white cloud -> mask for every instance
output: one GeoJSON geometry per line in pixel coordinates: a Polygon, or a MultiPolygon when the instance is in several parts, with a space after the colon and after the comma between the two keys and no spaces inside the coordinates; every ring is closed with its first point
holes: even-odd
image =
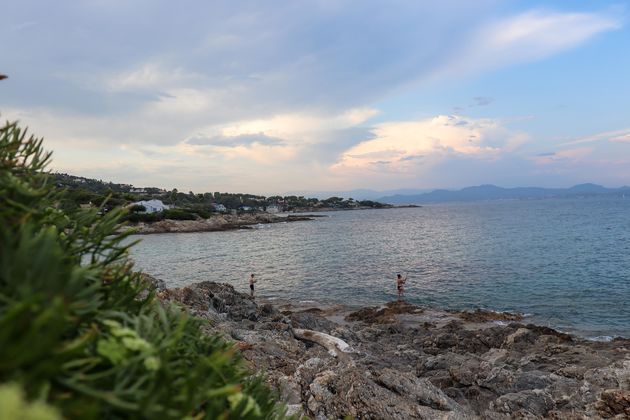
{"type": "MultiPolygon", "coordinates": [[[[416,121],[394,121],[399,110],[384,109],[382,122],[372,127],[378,104],[411,83],[440,81],[434,87],[501,67],[536,60],[573,48],[604,32],[620,27],[619,19],[604,13],[575,13],[538,10],[523,13],[507,12],[489,22],[487,17],[495,15],[496,0],[427,2],[401,1],[393,5],[367,0],[360,3],[319,1],[299,3],[280,0],[271,7],[263,3],[219,1],[197,3],[188,8],[173,8],[170,2],[102,2],[79,5],[69,2],[32,5],[22,2],[0,16],[0,44],[13,45],[2,56],[10,64],[11,88],[2,92],[3,118],[19,117],[38,134],[45,135],[61,169],[78,172],[141,175],[124,167],[144,168],[158,184],[170,174],[189,186],[197,180],[185,180],[182,174],[211,173],[231,188],[251,182],[255,189],[296,188],[319,182],[335,183],[351,172],[355,175],[342,180],[350,186],[364,185],[363,171],[413,176],[419,168],[452,156],[490,161],[516,148],[526,137],[508,130],[502,120],[444,116],[416,121]],[[194,137],[214,140],[195,145],[185,141],[194,137]],[[257,168],[263,168],[266,175],[248,176],[257,168]],[[28,22],[22,30],[16,31],[15,22],[28,22]]],[[[610,133],[610,142],[628,142],[627,131],[610,133]]],[[[476,105],[488,105],[493,98],[482,96],[475,98],[476,105]]]]}
{"type": "Polygon", "coordinates": [[[601,33],[621,28],[620,18],[603,13],[572,13],[537,10],[500,18],[481,26],[459,45],[454,47],[451,59],[446,61],[429,79],[467,76],[510,65],[542,59],[575,47],[601,33]]]}
{"type": "Polygon", "coordinates": [[[333,167],[334,171],[357,170],[367,170],[380,171],[384,169],[405,173],[416,171],[418,165],[430,163],[448,156],[461,155],[485,159],[493,159],[508,151],[512,151],[528,138],[524,134],[511,132],[494,119],[477,119],[459,116],[440,115],[433,118],[415,121],[392,122],[379,124],[372,129],[374,137],[355,146],[345,152],[333,167]]]}
{"type": "MultiPolygon", "coordinates": [[[[266,118],[243,120],[219,126],[224,134],[231,136],[259,133],[285,138],[288,142],[297,138],[302,138],[313,133],[320,133],[328,131],[350,128],[364,123],[374,116],[378,114],[378,110],[368,107],[347,109],[339,114],[311,113],[287,113],[279,114],[266,118]]],[[[210,131],[217,127],[209,127],[210,131]]]]}
{"type": "Polygon", "coordinates": [[[624,133],[618,136],[617,136],[610,138],[610,141],[613,142],[626,143],[630,143],[630,132],[626,133],[624,133]]]}
{"type": "Polygon", "coordinates": [[[557,146],[562,147],[571,146],[590,143],[606,141],[621,143],[629,141],[630,137],[630,128],[625,128],[627,129],[614,130],[597,133],[575,139],[560,144],[557,146]]]}

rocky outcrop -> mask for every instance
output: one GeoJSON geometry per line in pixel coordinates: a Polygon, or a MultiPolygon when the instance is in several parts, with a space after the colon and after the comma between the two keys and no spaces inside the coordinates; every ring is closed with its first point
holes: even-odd
{"type": "Polygon", "coordinates": [[[124,226],[122,230],[133,229],[134,233],[141,234],[164,233],[205,232],[210,231],[221,231],[239,229],[246,229],[254,225],[263,224],[304,221],[308,221],[321,216],[305,215],[295,215],[281,216],[264,213],[255,213],[253,214],[231,215],[218,215],[205,219],[199,218],[195,220],[177,220],[167,219],[149,223],[147,222],[141,222],[124,226]]]}
{"type": "Polygon", "coordinates": [[[269,383],[280,390],[291,412],[318,419],[353,417],[377,419],[441,419],[630,418],[630,340],[618,339],[608,343],[587,341],[543,327],[512,322],[507,325],[497,324],[517,320],[508,314],[435,312],[401,302],[353,311],[342,308],[305,308],[286,304],[280,307],[258,302],[224,284],[204,282],[180,289],[168,289],[157,292],[161,299],[179,302],[195,314],[213,321],[207,328],[209,333],[219,333],[232,340],[253,368],[266,373],[269,383]],[[348,351],[328,352],[329,335],[348,345],[348,351]],[[315,340],[303,331],[319,332],[321,336],[315,340]]]}

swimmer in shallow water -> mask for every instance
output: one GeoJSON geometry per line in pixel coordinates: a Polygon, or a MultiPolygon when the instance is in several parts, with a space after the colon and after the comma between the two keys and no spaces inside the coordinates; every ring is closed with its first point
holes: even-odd
{"type": "Polygon", "coordinates": [[[402,274],[397,274],[397,277],[396,282],[397,286],[398,298],[401,299],[404,295],[404,285],[407,279],[407,277],[402,278],[402,274]]]}

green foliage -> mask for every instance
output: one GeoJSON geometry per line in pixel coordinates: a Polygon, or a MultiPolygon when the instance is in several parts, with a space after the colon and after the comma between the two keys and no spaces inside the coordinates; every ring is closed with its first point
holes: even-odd
{"type": "Polygon", "coordinates": [[[207,219],[211,217],[212,215],[212,210],[198,209],[195,210],[191,209],[190,212],[195,214],[200,217],[204,219],[207,219]]]}
{"type": "Polygon", "coordinates": [[[210,213],[206,211],[202,210],[176,209],[167,209],[161,212],[145,213],[131,212],[125,215],[123,219],[132,223],[145,222],[150,223],[166,219],[177,220],[197,220],[197,215],[200,217],[206,218],[210,217],[210,213]]]}
{"type": "Polygon", "coordinates": [[[145,222],[154,222],[165,219],[164,218],[161,212],[156,212],[154,213],[129,213],[124,216],[124,220],[128,221],[132,223],[145,222]]]}
{"type": "Polygon", "coordinates": [[[144,212],[146,211],[146,207],[144,205],[138,204],[137,204],[130,206],[128,209],[129,212],[134,213],[140,212],[144,212]]]}
{"type": "Polygon", "coordinates": [[[129,245],[125,234],[115,234],[123,210],[102,211],[104,207],[92,209],[64,209],[59,206],[65,192],[56,188],[44,170],[51,156],[42,151],[41,142],[12,123],[0,128],[0,278],[0,384],[14,384],[0,388],[0,418],[10,418],[3,409],[17,409],[23,419],[32,411],[44,419],[56,419],[56,410],[65,418],[158,418],[163,419],[200,418],[281,418],[272,392],[248,372],[232,347],[222,339],[201,334],[202,322],[177,308],[163,305],[146,292],[142,277],[134,271],[127,257],[129,245]]]}
{"type": "Polygon", "coordinates": [[[378,202],[377,202],[370,200],[364,200],[358,202],[359,205],[365,207],[377,208],[381,208],[392,207],[389,205],[385,204],[378,202]]]}
{"type": "Polygon", "coordinates": [[[197,217],[192,213],[185,210],[179,209],[166,209],[162,212],[163,218],[167,219],[178,220],[195,220],[197,217]]]}
{"type": "MultiPolygon", "coordinates": [[[[346,209],[358,206],[372,208],[383,208],[392,206],[370,200],[356,201],[351,198],[331,197],[325,200],[292,195],[288,196],[273,196],[267,197],[249,194],[237,193],[184,193],[174,189],[169,192],[153,187],[145,187],[140,194],[128,184],[121,184],[107,183],[97,180],[57,173],[52,176],[53,180],[58,187],[65,189],[65,194],[60,198],[58,206],[64,210],[74,210],[81,204],[99,204],[107,202],[103,209],[107,211],[112,208],[125,206],[136,201],[143,200],[158,199],[167,204],[173,205],[185,212],[196,214],[204,219],[210,217],[214,213],[213,204],[221,204],[230,210],[240,210],[244,207],[249,207],[253,210],[276,204],[286,211],[315,208],[333,208],[346,209]]],[[[130,216],[127,220],[134,223],[141,222],[154,222],[168,217],[156,216],[130,216]]],[[[192,220],[189,216],[185,216],[182,220],[192,220]]],[[[173,218],[182,217],[176,214],[173,218]]]]}

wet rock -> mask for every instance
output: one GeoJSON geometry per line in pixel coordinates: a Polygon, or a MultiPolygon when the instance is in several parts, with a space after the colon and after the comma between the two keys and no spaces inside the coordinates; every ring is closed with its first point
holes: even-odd
{"type": "Polygon", "coordinates": [[[503,346],[509,348],[513,348],[516,346],[522,348],[526,347],[531,344],[536,340],[536,336],[532,332],[532,331],[526,328],[519,328],[517,331],[509,335],[505,340],[503,346]]]}
{"type": "Polygon", "coordinates": [[[347,321],[359,321],[367,323],[386,324],[396,322],[396,318],[395,315],[408,314],[421,314],[424,310],[421,308],[403,301],[388,302],[384,307],[367,307],[351,313],[346,318],[347,321]]]}
{"type": "Polygon", "coordinates": [[[572,342],[573,340],[571,335],[559,332],[551,328],[543,326],[539,326],[532,324],[527,324],[526,327],[531,331],[538,335],[544,336],[545,335],[556,337],[564,342],[572,342]]]}
{"type": "Polygon", "coordinates": [[[605,418],[610,418],[619,416],[621,418],[630,418],[630,390],[626,389],[607,389],[602,392],[596,406],[598,413],[605,418]]]}
{"type": "Polygon", "coordinates": [[[515,314],[504,312],[497,312],[478,309],[473,312],[461,312],[458,314],[461,319],[468,322],[482,323],[494,321],[521,321],[523,318],[523,316],[519,314],[515,314]]]}

